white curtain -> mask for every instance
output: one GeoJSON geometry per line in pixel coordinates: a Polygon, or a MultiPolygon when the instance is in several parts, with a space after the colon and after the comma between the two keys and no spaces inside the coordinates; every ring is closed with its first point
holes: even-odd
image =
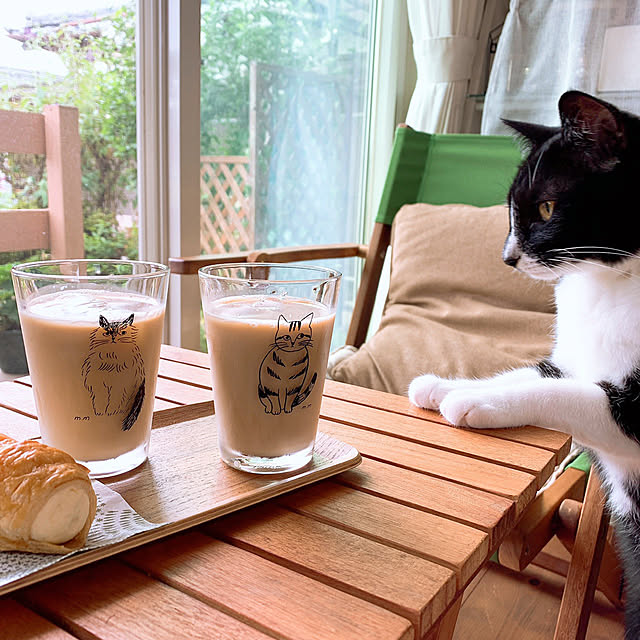
{"type": "Polygon", "coordinates": [[[477,74],[483,74],[483,62],[488,53],[488,40],[484,41],[495,17],[496,5],[504,4],[504,0],[407,0],[408,13],[417,70],[417,82],[409,107],[406,122],[415,129],[431,133],[459,132],[472,121],[472,114],[464,117],[473,71],[477,74]],[[482,31],[483,41],[478,40],[482,31]]]}
{"type": "MultiPolygon", "coordinates": [[[[558,98],[566,90],[575,89],[596,95],[622,108],[636,113],[640,113],[640,91],[599,91],[598,78],[606,30],[611,27],[640,24],[640,0],[511,0],[509,10],[499,42],[489,81],[483,114],[481,132],[487,134],[502,134],[508,131],[499,118],[527,121],[554,126],[559,124],[557,109],[558,98]]],[[[626,56],[635,55],[629,51],[626,56]]]]}

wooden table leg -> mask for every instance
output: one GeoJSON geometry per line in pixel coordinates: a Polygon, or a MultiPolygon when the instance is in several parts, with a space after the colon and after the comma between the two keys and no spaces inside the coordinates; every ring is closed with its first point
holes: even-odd
{"type": "Polygon", "coordinates": [[[458,616],[462,602],[463,593],[462,592],[449,608],[441,617],[430,631],[425,635],[423,640],[452,640],[458,616]]]}
{"type": "Polygon", "coordinates": [[[609,522],[608,514],[605,509],[605,497],[596,471],[592,469],[587,486],[566,581],[554,636],[554,640],[583,640],[585,637],[593,600],[609,522]]]}

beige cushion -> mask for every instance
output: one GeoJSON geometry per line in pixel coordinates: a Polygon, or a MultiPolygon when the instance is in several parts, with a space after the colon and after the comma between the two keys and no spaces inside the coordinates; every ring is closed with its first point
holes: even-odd
{"type": "Polygon", "coordinates": [[[356,353],[336,364],[329,375],[335,380],[406,395],[409,383],[417,375],[430,372],[445,377],[486,377],[505,369],[532,363],[551,352],[551,334],[554,318],[553,289],[550,284],[533,280],[502,263],[501,252],[508,230],[508,212],[505,206],[481,208],[465,205],[436,205],[416,204],[404,206],[398,213],[393,224],[390,286],[379,329],[356,353]]]}

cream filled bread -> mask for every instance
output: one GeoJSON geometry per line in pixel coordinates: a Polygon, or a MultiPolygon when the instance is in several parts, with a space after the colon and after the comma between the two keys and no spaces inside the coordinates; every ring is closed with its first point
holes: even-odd
{"type": "Polygon", "coordinates": [[[67,453],[35,441],[19,442],[0,433],[0,550],[12,550],[61,554],[81,548],[84,544],[96,511],[97,500],[86,468],[78,463],[67,453]]]}

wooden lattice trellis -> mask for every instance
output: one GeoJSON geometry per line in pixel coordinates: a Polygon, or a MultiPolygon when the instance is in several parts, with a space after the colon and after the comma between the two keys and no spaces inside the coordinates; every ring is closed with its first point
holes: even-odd
{"type": "Polygon", "coordinates": [[[200,180],[201,196],[200,227],[201,248],[204,253],[224,253],[254,249],[254,222],[251,214],[249,200],[250,187],[248,166],[250,160],[245,156],[201,156],[200,180]]]}

